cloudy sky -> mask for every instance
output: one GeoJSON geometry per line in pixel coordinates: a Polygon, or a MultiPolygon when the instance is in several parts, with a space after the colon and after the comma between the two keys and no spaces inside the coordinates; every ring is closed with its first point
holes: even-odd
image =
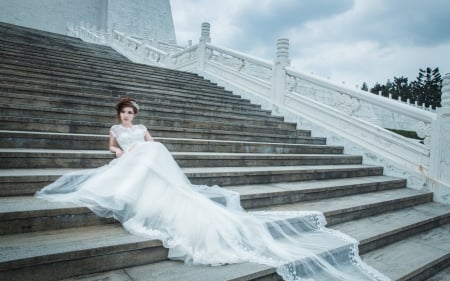
{"type": "Polygon", "coordinates": [[[170,0],[178,44],[186,45],[188,41],[198,42],[202,22],[209,22],[211,26],[211,43],[254,55],[266,59],[273,60],[277,38],[288,38],[290,42],[290,50],[291,66],[298,70],[327,78],[337,83],[343,83],[350,87],[361,86],[364,81],[371,87],[377,82],[384,84],[390,78],[403,76],[415,81],[419,68],[438,67],[442,76],[450,71],[450,1],[444,0],[260,0],[170,0]]]}

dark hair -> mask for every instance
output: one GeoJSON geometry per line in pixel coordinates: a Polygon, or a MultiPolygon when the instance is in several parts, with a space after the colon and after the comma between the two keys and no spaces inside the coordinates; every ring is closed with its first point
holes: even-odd
{"type": "Polygon", "coordinates": [[[134,114],[137,114],[139,110],[139,107],[137,103],[134,98],[124,97],[126,98],[122,98],[119,102],[118,101],[114,107],[116,109],[117,117],[120,121],[120,113],[122,109],[126,107],[130,107],[134,109],[133,110],[134,114]]]}

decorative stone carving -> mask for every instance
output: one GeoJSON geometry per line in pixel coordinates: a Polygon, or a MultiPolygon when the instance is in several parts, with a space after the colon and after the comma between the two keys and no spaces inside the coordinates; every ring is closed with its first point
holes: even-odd
{"type": "Polygon", "coordinates": [[[416,123],[416,132],[419,137],[424,139],[423,141],[425,146],[428,147],[432,146],[431,145],[432,126],[431,125],[430,123],[426,123],[422,121],[420,121],[416,123]]]}
{"type": "Polygon", "coordinates": [[[360,105],[358,99],[350,97],[351,96],[341,93],[339,93],[336,98],[335,102],[335,106],[340,110],[350,115],[353,115],[358,109],[360,105]]]}
{"type": "Polygon", "coordinates": [[[287,91],[293,92],[297,92],[297,78],[294,76],[287,74],[286,77],[286,87],[287,91]]]}

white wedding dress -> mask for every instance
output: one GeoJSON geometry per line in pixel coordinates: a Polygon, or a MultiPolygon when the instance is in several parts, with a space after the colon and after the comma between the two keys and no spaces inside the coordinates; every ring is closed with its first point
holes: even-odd
{"type": "Polygon", "coordinates": [[[98,215],[104,217],[113,217],[122,223],[123,227],[131,233],[162,241],[164,246],[169,248],[169,258],[183,261],[189,264],[219,265],[231,263],[252,262],[277,267],[277,272],[286,280],[389,280],[359,259],[357,241],[339,232],[327,229],[324,214],[317,212],[246,212],[240,207],[239,194],[216,186],[201,186],[191,184],[164,145],[158,142],[144,142],[144,136],[147,129],[142,125],[135,125],[131,128],[126,128],[120,125],[114,125],[111,130],[125,154],[102,167],[68,174],[37,192],[36,196],[45,200],[72,202],[89,208],[98,215]]]}

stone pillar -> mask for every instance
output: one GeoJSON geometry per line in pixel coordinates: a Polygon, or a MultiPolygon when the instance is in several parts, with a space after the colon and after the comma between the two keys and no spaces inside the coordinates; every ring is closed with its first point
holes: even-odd
{"type": "Polygon", "coordinates": [[[441,101],[442,107],[436,109],[436,120],[433,120],[430,160],[430,174],[432,178],[432,186],[434,194],[434,200],[440,202],[450,204],[450,73],[448,73],[444,76],[443,83],[441,101]]]}
{"type": "Polygon", "coordinates": [[[206,56],[207,55],[206,48],[206,43],[210,43],[211,42],[210,33],[210,24],[208,23],[202,23],[201,30],[201,35],[200,40],[198,46],[198,70],[203,71],[205,68],[205,63],[207,59],[206,56]]]}
{"type": "Polygon", "coordinates": [[[277,106],[282,106],[284,103],[286,71],[285,72],[285,67],[290,65],[289,54],[289,40],[285,38],[277,39],[277,54],[274,63],[272,78],[271,101],[277,106]]]}

